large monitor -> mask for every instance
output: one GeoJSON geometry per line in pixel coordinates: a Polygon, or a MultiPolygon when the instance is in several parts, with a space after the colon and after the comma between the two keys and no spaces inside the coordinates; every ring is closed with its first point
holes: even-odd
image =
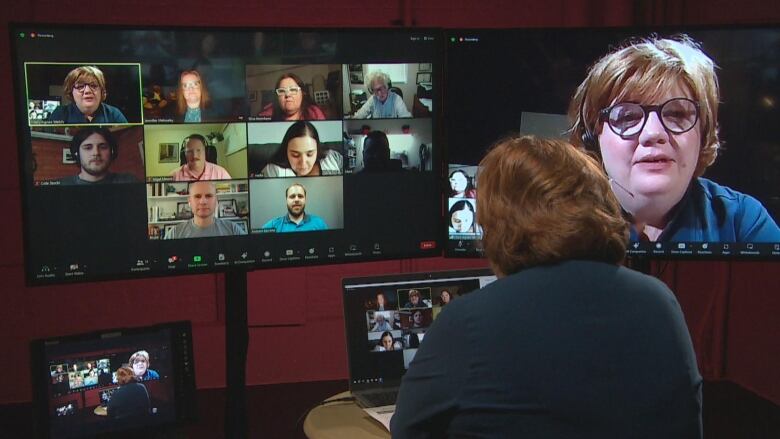
{"type": "Polygon", "coordinates": [[[476,185],[477,166],[491,144],[512,132],[570,139],[574,131],[575,144],[601,156],[616,195],[633,226],[627,253],[634,256],[722,259],[780,259],[780,143],[773,131],[780,116],[780,78],[778,71],[780,28],[662,29],[519,29],[447,31],[444,120],[449,186],[444,195],[448,228],[447,256],[472,257],[481,256],[481,230],[473,212],[479,212],[476,185]],[[684,67],[662,47],[618,52],[621,48],[651,37],[671,38],[684,34],[694,43],[673,47],[686,59],[684,67]],[[580,88],[582,101],[573,98],[593,65],[591,87],[580,88]],[[697,70],[706,67],[707,57],[716,63],[714,79],[697,70]],[[717,131],[721,146],[711,166],[713,137],[717,131]],[[720,88],[719,113],[713,114],[713,90],[720,88]],[[678,85],[669,85],[669,77],[681,78],[678,85]],[[596,67],[597,61],[610,54],[614,54],[596,67]],[[690,70],[672,75],[673,68],[690,70]],[[645,135],[655,133],[659,136],[652,141],[645,135]]]}
{"type": "Polygon", "coordinates": [[[123,431],[157,429],[179,425],[194,419],[197,414],[191,328],[189,322],[175,322],[143,328],[120,329],[37,340],[31,343],[34,406],[38,438],[51,438],[108,437],[123,431]]]}
{"type": "Polygon", "coordinates": [[[250,269],[438,255],[441,251],[439,97],[443,44],[440,32],[429,30],[289,30],[185,28],[152,29],[53,25],[16,25],[11,29],[23,207],[26,278],[29,284],[41,284],[205,272],[237,267],[250,269]]]}

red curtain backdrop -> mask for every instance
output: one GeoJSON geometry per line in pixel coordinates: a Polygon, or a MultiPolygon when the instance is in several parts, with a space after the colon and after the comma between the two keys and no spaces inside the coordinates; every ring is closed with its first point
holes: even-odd
{"type": "MultiPolygon", "coordinates": [[[[13,0],[13,4],[0,9],[0,102],[13,102],[8,32],[9,22],[112,24],[175,26],[391,27],[397,25],[432,27],[616,26],[650,24],[723,24],[780,22],[780,10],[772,2],[745,0],[737,6],[724,0],[655,1],[582,0],[562,1],[498,0],[489,1],[435,0],[371,2],[348,0],[280,2],[267,0],[218,2],[195,0],[185,3],[168,0],[129,0],[119,3],[84,0],[13,0]]],[[[0,114],[0,129],[4,134],[4,160],[0,160],[0,196],[5,206],[0,225],[5,232],[0,242],[0,352],[16,373],[0,375],[0,404],[31,400],[28,357],[30,339],[111,327],[136,326],[182,319],[193,321],[197,380],[199,388],[224,387],[224,296],[222,275],[206,275],[35,288],[24,286],[22,231],[15,116],[8,106],[0,114]]],[[[251,272],[249,282],[250,345],[246,384],[257,384],[342,379],[347,377],[340,284],[342,277],[349,276],[486,266],[485,261],[432,258],[251,272]]],[[[676,291],[687,318],[703,375],[710,379],[728,378],[776,402],[780,402],[780,351],[777,346],[780,282],[775,263],[680,262],[668,264],[660,276],[676,291]]],[[[85,45],[102,43],[85,40],[85,45]]]]}

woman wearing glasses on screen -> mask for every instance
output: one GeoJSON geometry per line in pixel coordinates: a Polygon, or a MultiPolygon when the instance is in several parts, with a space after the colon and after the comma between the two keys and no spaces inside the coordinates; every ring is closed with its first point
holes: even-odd
{"type": "Polygon", "coordinates": [[[301,78],[292,73],[285,73],[277,80],[275,88],[277,99],[273,102],[264,107],[258,116],[265,117],[269,117],[273,121],[308,120],[325,120],[325,114],[311,99],[301,78]]]}
{"type": "Polygon", "coordinates": [[[70,103],[57,107],[51,114],[47,120],[55,123],[80,124],[95,123],[99,124],[112,123],[127,123],[127,119],[118,108],[105,103],[107,95],[106,81],[103,73],[97,66],[80,66],[70,71],[63,82],[63,100],[70,103]]]}
{"type": "Polygon", "coordinates": [[[674,39],[651,38],[634,42],[607,54],[592,66],[586,78],[578,88],[569,108],[570,117],[575,121],[571,141],[596,153],[600,158],[613,190],[632,225],[631,240],[687,242],[780,242],[780,229],[758,200],[702,177],[705,171],[716,159],[720,143],[718,136],[718,109],[720,98],[714,62],[687,36],[674,39]]]}
{"type": "Polygon", "coordinates": [[[210,95],[206,86],[200,74],[197,70],[185,70],[180,75],[177,99],[177,121],[187,123],[207,121],[209,116],[207,108],[210,103],[210,95]]]}
{"type": "Polygon", "coordinates": [[[128,362],[134,373],[135,379],[138,381],[158,380],[160,377],[157,371],[149,368],[150,364],[150,357],[148,352],[144,350],[140,350],[131,355],[128,362]]]}

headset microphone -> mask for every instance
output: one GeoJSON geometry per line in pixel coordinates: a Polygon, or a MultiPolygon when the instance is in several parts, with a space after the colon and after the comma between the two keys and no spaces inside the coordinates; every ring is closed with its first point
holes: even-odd
{"type": "MultiPolygon", "coordinates": [[[[583,94],[579,112],[579,122],[582,127],[581,141],[586,148],[592,151],[599,151],[598,139],[594,133],[589,128],[585,122],[584,112],[584,108],[587,95],[587,89],[583,94]]],[[[633,198],[636,196],[633,193],[622,185],[612,177],[611,177],[603,164],[603,158],[602,161],[602,167],[608,178],[610,185],[616,186],[633,198]]]]}
{"type": "MultiPolygon", "coordinates": [[[[597,138],[582,121],[583,131],[581,138],[583,145],[588,149],[594,151],[599,151],[598,140],[597,138]]],[[[608,178],[609,184],[616,186],[633,198],[636,196],[629,190],[612,177],[611,177],[603,164],[603,158],[602,161],[602,167],[608,178]]],[[[584,121],[584,117],[583,119],[581,115],[581,120],[584,121]]]]}
{"type": "Polygon", "coordinates": [[[633,198],[635,197],[633,193],[619,183],[613,178],[607,174],[609,183],[613,184],[621,189],[626,193],[633,198]]]}

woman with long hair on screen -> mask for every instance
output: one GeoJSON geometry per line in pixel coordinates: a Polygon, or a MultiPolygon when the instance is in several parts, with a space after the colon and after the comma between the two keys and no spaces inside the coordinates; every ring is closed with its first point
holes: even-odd
{"type": "Polygon", "coordinates": [[[473,204],[467,200],[459,200],[453,204],[449,210],[449,233],[473,234],[479,229],[475,221],[475,210],[473,204]]]}
{"type": "Polygon", "coordinates": [[[379,342],[375,348],[376,351],[384,352],[385,351],[391,351],[395,350],[395,342],[392,333],[389,331],[384,331],[381,335],[379,342]]]}
{"type": "Polygon", "coordinates": [[[285,177],[306,176],[339,175],[343,173],[343,156],[338,152],[328,148],[322,144],[316,127],[309,122],[303,121],[297,121],[290,126],[283,137],[280,147],[272,157],[269,162],[261,171],[262,177],[285,177]]]}
{"type": "Polygon", "coordinates": [[[468,176],[465,171],[459,169],[450,173],[449,177],[450,189],[451,189],[449,197],[452,198],[476,198],[476,191],[471,182],[471,177],[468,176]]]}
{"type": "Polygon", "coordinates": [[[209,91],[200,74],[197,70],[183,70],[180,75],[178,87],[177,102],[177,121],[189,123],[198,122],[203,122],[209,119],[208,107],[211,101],[209,91]]]}
{"type": "Polygon", "coordinates": [[[701,401],[701,378],[685,320],[673,293],[660,280],[619,266],[625,257],[628,228],[607,178],[596,160],[564,141],[514,136],[500,140],[481,161],[477,187],[480,204],[478,219],[483,229],[484,253],[498,279],[475,293],[464,296],[444,307],[428,330],[403,379],[390,427],[393,437],[414,438],[445,437],[565,437],[614,438],[634,437],[695,438],[702,436],[701,401]]]}
{"type": "Polygon", "coordinates": [[[315,104],[307,92],[305,84],[301,78],[293,73],[284,73],[277,81],[274,90],[277,96],[277,99],[265,106],[259,114],[262,117],[269,117],[273,121],[306,120],[325,120],[325,115],[321,109],[315,104]]]}
{"type": "Polygon", "coordinates": [[[444,289],[446,290],[442,290],[439,294],[440,302],[440,306],[444,306],[450,303],[453,298],[451,293],[449,292],[451,291],[444,289]]]}

